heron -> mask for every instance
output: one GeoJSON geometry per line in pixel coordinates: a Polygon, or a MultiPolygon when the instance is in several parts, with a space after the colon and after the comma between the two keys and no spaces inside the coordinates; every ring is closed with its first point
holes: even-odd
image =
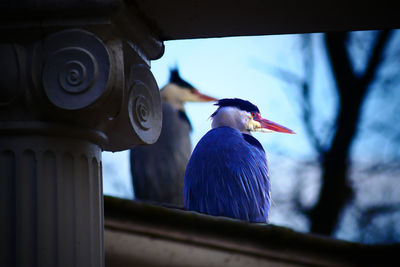
{"type": "Polygon", "coordinates": [[[184,172],[192,150],[190,135],[192,128],[190,121],[185,111],[184,103],[189,102],[201,102],[216,101],[217,99],[201,93],[193,85],[181,78],[178,68],[170,69],[170,77],[169,81],[161,90],[163,122],[160,136],[157,142],[148,146],[140,146],[133,148],[130,152],[131,171],[133,183],[135,198],[144,201],[167,204],[183,207],[183,198],[184,172]]]}
{"type": "Polygon", "coordinates": [[[236,98],[227,98],[219,100],[215,105],[219,108],[211,115],[212,123],[212,129],[205,134],[197,144],[190,158],[185,172],[184,185],[184,199],[185,209],[216,216],[221,216],[259,223],[267,223],[268,219],[271,200],[271,190],[266,154],[260,142],[252,136],[252,132],[277,132],[294,134],[293,131],[283,126],[261,117],[258,107],[249,101],[236,98]]]}

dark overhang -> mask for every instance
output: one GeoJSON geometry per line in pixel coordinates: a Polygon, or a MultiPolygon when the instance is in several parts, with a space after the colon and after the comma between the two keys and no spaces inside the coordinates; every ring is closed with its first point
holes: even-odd
{"type": "Polygon", "coordinates": [[[211,0],[193,1],[171,0],[166,1],[156,0],[127,0],[127,4],[137,9],[163,40],[211,37],[238,36],[316,32],[358,30],[387,29],[400,28],[399,1],[352,1],[346,0],[329,1],[311,0],[306,1],[288,0],[273,1],[269,0],[211,0]]]}

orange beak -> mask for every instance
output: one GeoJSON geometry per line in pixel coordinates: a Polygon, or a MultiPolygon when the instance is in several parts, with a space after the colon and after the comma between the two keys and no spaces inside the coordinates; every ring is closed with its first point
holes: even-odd
{"type": "Polygon", "coordinates": [[[262,129],[266,129],[270,131],[279,132],[284,133],[295,134],[295,132],[283,126],[269,120],[262,118],[258,113],[254,116],[253,120],[259,122],[261,126],[262,129]]]}
{"type": "Polygon", "coordinates": [[[199,102],[205,102],[216,101],[219,100],[215,98],[201,93],[197,90],[195,89],[194,88],[193,93],[197,97],[199,102]]]}

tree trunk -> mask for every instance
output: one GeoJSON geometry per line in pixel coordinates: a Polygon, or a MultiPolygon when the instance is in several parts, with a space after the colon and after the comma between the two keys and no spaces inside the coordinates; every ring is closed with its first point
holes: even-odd
{"type": "Polygon", "coordinates": [[[329,33],[325,34],[325,41],[338,91],[339,99],[338,115],[336,125],[336,130],[330,148],[323,153],[322,170],[322,186],[317,204],[310,210],[309,217],[311,224],[311,232],[328,235],[332,235],[335,229],[340,214],[344,207],[349,201],[353,194],[352,189],[348,183],[348,173],[351,149],[351,145],[357,133],[357,128],[360,118],[360,111],[370,84],[373,80],[382,60],[381,56],[390,34],[389,31],[383,31],[378,36],[366,69],[363,76],[357,76],[352,69],[350,59],[347,52],[346,45],[347,33],[329,33]]]}

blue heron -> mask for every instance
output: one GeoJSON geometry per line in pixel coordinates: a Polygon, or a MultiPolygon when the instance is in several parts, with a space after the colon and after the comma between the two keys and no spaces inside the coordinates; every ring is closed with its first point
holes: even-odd
{"type": "Polygon", "coordinates": [[[131,171],[135,196],[136,199],[153,202],[183,206],[183,184],[185,168],[189,159],[192,149],[190,139],[191,125],[188,117],[185,112],[184,102],[200,102],[215,101],[216,99],[200,93],[195,87],[181,78],[177,69],[170,70],[170,78],[169,83],[160,90],[162,101],[163,123],[160,137],[155,144],[147,146],[139,146],[132,149],[130,153],[131,171]]]}
{"type": "Polygon", "coordinates": [[[235,99],[222,99],[217,102],[218,109],[211,115],[212,121],[212,129],[202,137],[195,148],[189,161],[185,173],[184,197],[185,209],[213,215],[229,217],[254,222],[264,223],[268,222],[268,218],[271,199],[269,174],[265,152],[260,142],[251,135],[252,131],[294,133],[289,129],[261,117],[258,107],[246,100],[234,98],[235,99]]]}

